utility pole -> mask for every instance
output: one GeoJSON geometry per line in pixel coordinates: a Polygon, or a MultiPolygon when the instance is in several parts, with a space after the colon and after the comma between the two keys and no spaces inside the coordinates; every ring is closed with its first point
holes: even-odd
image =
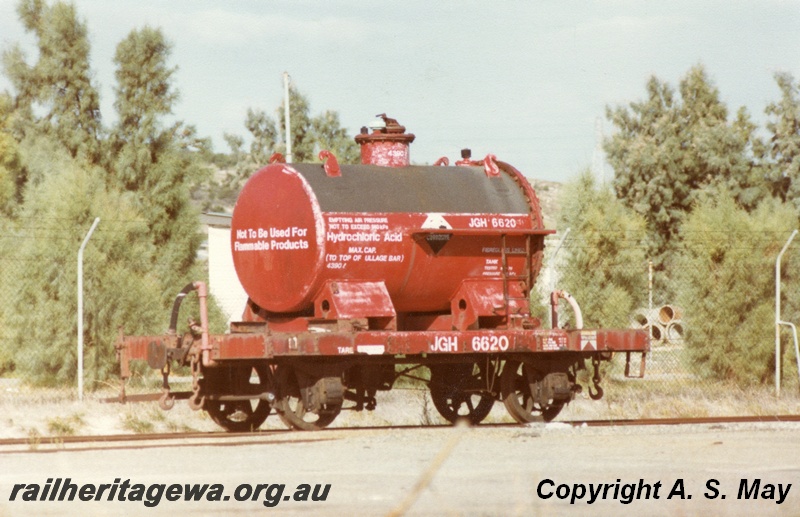
{"type": "Polygon", "coordinates": [[[591,170],[600,187],[605,187],[606,183],[605,166],[605,154],[602,148],[603,130],[602,120],[599,116],[595,122],[595,147],[593,153],[591,170]]]}
{"type": "Polygon", "coordinates": [[[289,87],[290,79],[288,72],[283,72],[285,100],[284,102],[285,108],[285,124],[286,146],[286,163],[292,163],[292,144],[290,118],[290,91],[289,87]]]}

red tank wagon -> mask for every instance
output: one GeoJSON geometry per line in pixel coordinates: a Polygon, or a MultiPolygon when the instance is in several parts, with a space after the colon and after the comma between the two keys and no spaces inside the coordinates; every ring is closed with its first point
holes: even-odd
{"type": "Polygon", "coordinates": [[[162,370],[165,379],[160,405],[169,409],[177,398],[187,398],[191,408],[206,410],[225,430],[238,431],[258,428],[273,409],[291,428],[316,429],[330,424],[348,400],[355,409],[375,409],[377,390],[390,390],[396,379],[424,366],[430,370],[429,387],[433,403],[442,416],[452,422],[463,418],[476,425],[487,416],[495,401],[502,400],[512,417],[520,422],[553,419],[581,388],[575,375],[590,359],[594,368],[590,396],[602,397],[598,364],[618,352],[641,354],[640,377],[649,343],[645,330],[583,329],[579,305],[566,293],[557,290],[551,297],[554,318],[559,298],[567,299],[575,312],[575,329],[547,328],[529,312],[530,295],[541,267],[545,236],[554,232],[545,228],[535,191],[517,169],[490,156],[473,162],[467,153],[452,167],[444,157],[431,167],[409,165],[409,144],[415,139],[397,121],[382,115],[383,124],[370,133],[365,129],[355,138],[362,148],[362,165],[339,165],[331,152],[320,152],[324,164],[285,164],[279,155],[249,179],[240,194],[232,216],[231,245],[236,272],[250,299],[240,321],[232,324],[229,333],[211,336],[208,331],[205,284],[196,282],[185,287],[176,300],[168,333],[161,336],[121,337],[117,345],[123,381],[130,376],[130,360],[146,360],[152,368],[162,370]],[[200,299],[200,321],[181,337],[176,330],[181,299],[195,289],[200,299]],[[190,364],[194,384],[191,392],[176,393],[169,390],[168,377],[171,364],[190,364]]]}

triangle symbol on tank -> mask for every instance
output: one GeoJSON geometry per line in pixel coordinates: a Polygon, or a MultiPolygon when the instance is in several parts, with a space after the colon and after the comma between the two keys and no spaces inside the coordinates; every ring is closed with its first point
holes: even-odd
{"type": "Polygon", "coordinates": [[[425,238],[426,241],[435,255],[437,255],[445,245],[449,242],[451,235],[443,233],[438,233],[434,234],[428,234],[425,238]]]}
{"type": "Polygon", "coordinates": [[[423,229],[452,229],[452,227],[443,216],[443,214],[439,213],[428,213],[426,219],[423,223],[421,227],[423,229]]]}
{"type": "MultiPolygon", "coordinates": [[[[449,242],[451,235],[448,233],[434,233],[426,235],[425,239],[435,255],[439,253],[444,246],[449,242]]],[[[422,229],[452,229],[452,227],[443,216],[441,213],[429,213],[425,221],[422,225],[422,229]]]]}

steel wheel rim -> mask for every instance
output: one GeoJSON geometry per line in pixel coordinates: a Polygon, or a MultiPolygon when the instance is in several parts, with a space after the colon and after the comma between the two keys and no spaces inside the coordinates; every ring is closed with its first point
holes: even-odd
{"type": "Polygon", "coordinates": [[[276,372],[276,380],[279,392],[276,409],[280,418],[288,427],[300,430],[319,430],[328,426],[338,415],[341,410],[341,406],[335,406],[322,413],[317,414],[307,411],[301,396],[297,381],[296,373],[291,366],[279,365],[276,372]]]}
{"type": "Polygon", "coordinates": [[[509,414],[519,423],[548,422],[554,419],[563,407],[564,403],[557,403],[543,408],[533,400],[529,378],[536,375],[527,364],[516,361],[506,361],[501,377],[501,384],[503,400],[509,414]]]}
{"type": "MultiPolygon", "coordinates": [[[[257,430],[264,422],[269,415],[272,408],[269,402],[263,399],[235,401],[227,401],[213,400],[207,398],[203,407],[214,422],[230,432],[247,432],[257,430]]],[[[210,384],[230,383],[234,393],[239,394],[252,390],[254,386],[261,392],[272,391],[274,382],[271,370],[267,365],[249,365],[232,365],[227,367],[229,371],[219,372],[219,375],[209,375],[210,384]],[[252,382],[255,377],[256,382],[252,382]]],[[[221,386],[215,386],[217,390],[221,386]]]]}
{"type": "Polygon", "coordinates": [[[432,402],[442,417],[452,423],[463,420],[472,425],[477,425],[487,417],[494,405],[494,396],[487,391],[471,390],[462,387],[473,379],[480,377],[480,369],[475,376],[476,364],[465,365],[463,372],[455,372],[448,375],[437,374],[437,369],[431,369],[431,381],[429,386],[432,402]]]}

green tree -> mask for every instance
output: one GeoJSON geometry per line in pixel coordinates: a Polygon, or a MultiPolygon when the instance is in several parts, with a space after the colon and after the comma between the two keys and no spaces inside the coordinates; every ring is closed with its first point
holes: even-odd
{"type": "MultiPolygon", "coordinates": [[[[686,329],[685,340],[689,363],[700,373],[714,378],[734,381],[740,385],[767,381],[774,370],[774,270],[776,257],[791,231],[797,224],[797,216],[792,207],[772,198],[764,200],[756,209],[748,213],[729,196],[717,196],[701,199],[684,224],[674,279],[678,295],[677,302],[683,309],[683,321],[686,329]]],[[[784,292],[796,292],[798,286],[797,261],[786,255],[784,262],[784,292]]]]}
{"type": "Polygon", "coordinates": [[[607,116],[618,130],[603,143],[609,160],[615,171],[615,188],[617,195],[623,202],[645,218],[653,238],[651,254],[659,268],[664,268],[667,253],[673,248],[680,227],[698,195],[704,190],[732,192],[743,207],[752,208],[768,193],[758,161],[754,159],[761,147],[755,136],[755,127],[743,107],[732,122],[728,122],[727,109],[720,99],[718,90],[711,84],[703,66],[694,66],[680,82],[679,95],[667,84],[653,77],[647,83],[647,97],[645,101],[632,103],[627,107],[607,108],[607,116]]]}
{"type": "MultiPolygon", "coordinates": [[[[216,185],[207,205],[221,209],[232,204],[245,181],[256,171],[267,164],[271,156],[276,152],[285,154],[287,149],[284,120],[284,102],[276,111],[278,122],[261,109],[248,108],[245,125],[250,135],[249,153],[244,151],[244,138],[226,133],[225,138],[236,164],[233,171],[229,171],[223,180],[216,185]]],[[[341,125],[338,113],[330,109],[317,116],[311,118],[308,98],[291,85],[290,90],[290,108],[292,143],[292,162],[319,162],[318,156],[319,150],[326,149],[332,151],[340,163],[360,163],[360,151],[354,140],[341,125]]]]}
{"type": "Polygon", "coordinates": [[[766,123],[766,128],[771,134],[768,146],[768,155],[771,161],[775,195],[784,200],[791,200],[795,207],[800,211],[800,84],[795,82],[791,74],[783,72],[774,74],[781,92],[781,100],[768,105],[765,112],[774,118],[766,123]]]}
{"type": "Polygon", "coordinates": [[[158,278],[153,274],[150,259],[154,252],[148,238],[149,229],[133,204],[132,196],[106,187],[105,172],[84,162],[75,161],[65,153],[60,157],[51,157],[49,162],[52,172],[30,192],[16,224],[3,237],[15,245],[8,258],[18,269],[3,269],[2,281],[14,295],[2,300],[4,326],[8,340],[0,346],[12,347],[15,366],[30,382],[49,385],[61,385],[74,380],[76,369],[76,310],[77,300],[76,261],[77,251],[94,218],[100,217],[101,221],[86,250],[84,258],[85,360],[87,380],[106,379],[116,364],[114,345],[119,328],[123,325],[128,333],[156,333],[163,330],[164,319],[158,278]]]}
{"type": "Polygon", "coordinates": [[[245,126],[250,133],[252,138],[250,148],[249,160],[253,169],[262,167],[268,163],[269,159],[275,151],[278,138],[278,132],[275,121],[262,110],[256,109],[248,109],[245,124],[245,126]]]}
{"type": "Polygon", "coordinates": [[[114,105],[120,119],[110,136],[112,153],[116,157],[115,170],[122,185],[129,190],[138,190],[147,184],[153,166],[164,152],[169,150],[176,127],[163,127],[161,118],[172,113],[172,108],[178,97],[171,81],[176,68],[166,65],[171,49],[160,30],[146,27],[140,30],[134,30],[117,46],[114,61],[117,67],[115,73],[117,84],[115,88],[116,99],[114,105]]]}
{"type": "MultiPolygon", "coordinates": [[[[0,93],[0,243],[4,236],[10,236],[10,221],[7,217],[17,205],[17,181],[22,172],[17,143],[11,132],[13,121],[12,101],[9,95],[5,93],[0,93]]],[[[7,327],[4,323],[4,310],[0,303],[0,373],[13,368],[13,348],[1,344],[10,342],[7,336],[7,327]]],[[[8,256],[13,246],[9,245],[14,241],[6,241],[4,246],[0,246],[0,285],[7,285],[2,279],[12,271],[13,262],[8,256]]]]}
{"type": "Polygon", "coordinates": [[[89,62],[90,46],[85,22],[79,20],[74,5],[56,1],[51,7],[42,0],[24,0],[19,3],[17,11],[25,29],[37,38],[38,58],[35,64],[28,64],[19,45],[3,53],[3,63],[6,75],[16,90],[15,105],[28,123],[29,128],[54,136],[74,157],[81,154],[94,163],[100,158],[100,141],[102,128],[99,107],[99,95],[93,83],[89,62]]]}
{"type": "Polygon", "coordinates": [[[12,128],[14,115],[10,96],[6,94],[0,94],[0,213],[8,215],[12,213],[17,204],[21,199],[21,189],[24,184],[25,174],[20,162],[18,144],[12,133],[12,128]]]}
{"type": "Polygon", "coordinates": [[[560,286],[574,296],[582,308],[585,328],[613,327],[628,327],[632,313],[647,298],[646,233],[645,219],[617,200],[609,189],[596,185],[593,176],[586,170],[578,179],[567,184],[560,195],[561,203],[558,226],[563,229],[570,228],[568,240],[565,246],[560,286]]]}
{"type": "MultiPolygon", "coordinates": [[[[318,156],[319,150],[326,149],[332,151],[340,163],[360,163],[360,151],[354,140],[341,125],[338,113],[332,110],[328,110],[316,116],[311,116],[310,104],[308,98],[297,89],[294,85],[290,85],[290,110],[292,141],[292,162],[319,162],[318,156]]],[[[286,153],[286,142],[285,127],[282,123],[277,125],[279,132],[280,142],[275,145],[276,152],[286,153]]],[[[282,102],[277,112],[279,120],[283,122],[285,102],[282,102]]]]}
{"type": "Polygon", "coordinates": [[[216,211],[223,211],[234,205],[239,192],[247,179],[256,171],[267,164],[276,147],[278,131],[274,120],[267,115],[263,110],[248,108],[245,125],[251,136],[249,152],[245,151],[244,138],[238,135],[225,133],[224,138],[230,149],[230,158],[233,163],[224,176],[220,181],[213,180],[209,186],[208,199],[205,204],[207,208],[216,211]]]}
{"type": "Polygon", "coordinates": [[[250,158],[250,154],[245,150],[243,137],[225,132],[223,136],[230,150],[228,154],[221,153],[214,156],[214,164],[217,168],[217,172],[209,180],[202,204],[203,211],[224,212],[234,205],[239,192],[244,182],[257,169],[257,165],[250,158]]]}
{"type": "Polygon", "coordinates": [[[200,158],[207,150],[209,141],[198,138],[193,127],[177,123],[166,127],[162,119],[171,113],[178,96],[171,85],[175,68],[166,65],[172,48],[159,30],[146,27],[132,32],[118,45],[115,57],[117,85],[115,107],[119,115],[119,121],[113,129],[110,137],[115,175],[121,187],[135,194],[139,209],[149,226],[151,241],[159,249],[155,257],[155,269],[165,288],[165,296],[169,298],[175,288],[190,276],[198,247],[202,239],[198,232],[198,215],[190,202],[190,188],[207,178],[208,168],[203,165],[200,158]]]}
{"type": "MultiPolygon", "coordinates": [[[[177,290],[190,281],[206,277],[195,260],[200,241],[197,213],[190,203],[190,190],[208,179],[209,140],[198,137],[195,128],[181,123],[164,124],[178,95],[172,84],[174,68],[167,66],[170,47],[159,30],[147,28],[131,32],[119,45],[114,59],[117,66],[116,108],[120,120],[107,135],[101,134],[95,93],[91,87],[85,24],[78,22],[74,7],[57,1],[51,8],[42,0],[24,0],[19,6],[20,19],[39,40],[39,56],[35,65],[28,65],[18,46],[3,55],[5,70],[15,88],[15,97],[0,96],[0,211],[8,206],[9,180],[16,185],[14,194],[22,203],[11,219],[0,218],[7,244],[0,253],[0,283],[16,294],[0,301],[0,324],[5,334],[0,347],[0,368],[16,367],[32,381],[56,385],[75,378],[75,257],[82,238],[97,215],[102,221],[85,254],[85,334],[87,370],[91,379],[104,379],[116,365],[113,343],[122,324],[127,333],[158,333],[164,329],[166,310],[177,290]],[[103,160],[95,151],[103,143],[103,160]]],[[[221,316],[211,303],[212,324],[217,330],[221,316]]]]}
{"type": "Polygon", "coordinates": [[[316,144],[316,154],[321,150],[325,149],[331,151],[337,158],[340,163],[347,164],[355,164],[360,163],[360,150],[353,137],[348,134],[347,130],[341,127],[338,111],[328,110],[312,119],[312,128],[316,144]]]}

